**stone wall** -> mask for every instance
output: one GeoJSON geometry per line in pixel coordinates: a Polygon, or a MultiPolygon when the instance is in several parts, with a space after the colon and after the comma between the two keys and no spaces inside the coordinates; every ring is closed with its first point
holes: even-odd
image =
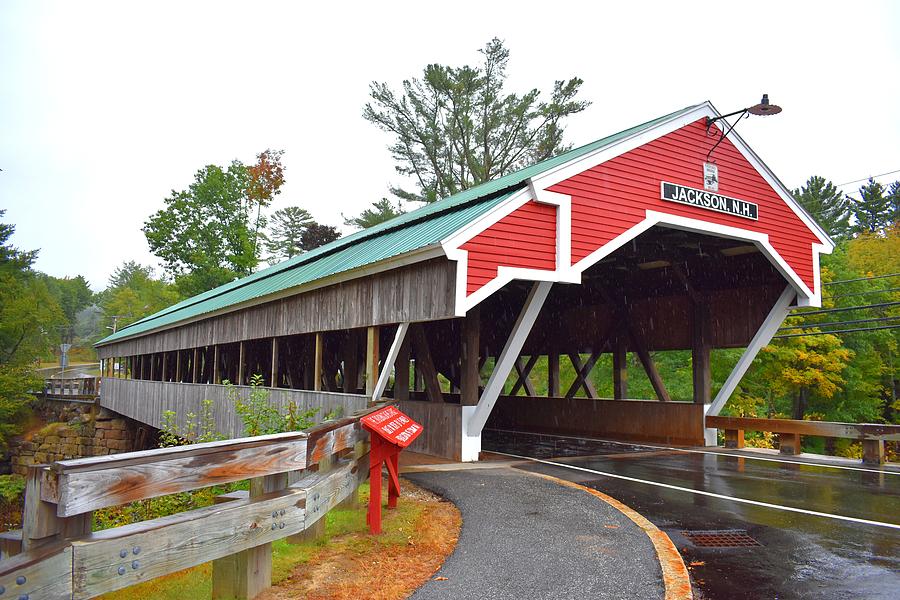
{"type": "Polygon", "coordinates": [[[26,475],[28,466],[35,464],[47,464],[60,460],[112,454],[142,449],[153,446],[154,437],[148,428],[132,420],[92,404],[67,404],[63,406],[42,407],[41,411],[44,417],[54,419],[51,423],[23,438],[12,443],[10,450],[10,468],[13,473],[26,475]]]}

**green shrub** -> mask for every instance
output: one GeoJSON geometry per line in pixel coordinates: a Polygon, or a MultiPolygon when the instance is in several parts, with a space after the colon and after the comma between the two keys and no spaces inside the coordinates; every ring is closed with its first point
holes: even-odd
{"type": "Polygon", "coordinates": [[[250,437],[306,429],[314,424],[314,416],[318,412],[318,408],[300,412],[295,402],[290,402],[284,415],[277,406],[270,404],[270,391],[263,386],[263,379],[261,375],[257,374],[251,377],[250,384],[251,389],[245,400],[242,396],[242,390],[236,387],[226,380],[222,383],[227,386],[227,396],[234,403],[236,411],[241,418],[244,428],[244,435],[250,437]]]}
{"type": "Polygon", "coordinates": [[[0,475],[0,503],[11,504],[18,504],[24,496],[25,486],[25,479],[22,475],[12,474],[10,475],[0,475]]]}

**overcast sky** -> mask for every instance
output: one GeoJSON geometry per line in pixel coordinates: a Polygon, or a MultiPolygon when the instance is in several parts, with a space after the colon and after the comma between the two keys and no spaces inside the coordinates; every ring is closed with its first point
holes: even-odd
{"type": "Polygon", "coordinates": [[[15,244],[24,249],[41,248],[37,268],[55,276],[83,274],[98,291],[116,266],[128,259],[156,265],[140,228],[173,189],[184,189],[200,166],[250,160],[265,148],[284,149],[287,184],[272,208],[303,205],[318,221],[335,225],[386,194],[388,185],[399,181],[386,148],[391,139],[360,117],[372,79],[398,84],[432,62],[454,65],[478,63],[478,51],[493,35],[504,39],[511,52],[509,89],[550,88],[554,79],[584,78],[583,97],[594,105],[567,123],[566,141],[582,144],[708,98],[723,113],[754,104],[764,91],[785,110],[777,116],[744,120],[737,130],[789,187],[799,186],[813,173],[838,183],[900,169],[900,3],[863,1],[747,3],[643,2],[452,2],[368,3],[248,2],[27,2],[0,1],[0,208],[8,209],[3,221],[16,224],[15,244]]]}

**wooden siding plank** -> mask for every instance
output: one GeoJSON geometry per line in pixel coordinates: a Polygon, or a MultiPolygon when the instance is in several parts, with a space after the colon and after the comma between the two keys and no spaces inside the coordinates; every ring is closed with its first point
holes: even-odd
{"type": "Polygon", "coordinates": [[[456,263],[445,258],[438,258],[347,281],[196,321],[136,338],[98,347],[99,358],[123,355],[167,351],[271,337],[394,324],[406,321],[425,321],[455,317],[455,281],[456,263]]]}

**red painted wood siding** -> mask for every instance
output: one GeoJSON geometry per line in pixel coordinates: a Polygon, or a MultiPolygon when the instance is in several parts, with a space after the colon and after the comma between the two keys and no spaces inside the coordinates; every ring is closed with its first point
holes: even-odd
{"type": "Polygon", "coordinates": [[[728,214],[662,200],[660,194],[660,180],[703,189],[702,164],[715,139],[707,137],[704,121],[700,120],[553,186],[550,190],[572,196],[572,260],[574,264],[644,219],[646,209],[766,233],[775,249],[809,287],[813,288],[813,262],[811,244],[818,243],[818,239],[743,156],[727,137],[717,148],[714,157],[719,167],[719,193],[759,204],[759,221],[754,221],[728,214]]]}
{"type": "Polygon", "coordinates": [[[556,226],[557,206],[529,201],[461,246],[461,249],[468,251],[467,295],[472,294],[497,276],[498,265],[546,270],[553,271],[556,266],[556,226]]]}
{"type": "MultiPolygon", "coordinates": [[[[719,168],[719,194],[754,202],[759,206],[759,219],[755,221],[702,208],[665,201],[660,198],[660,181],[666,181],[699,189],[703,189],[702,166],[707,153],[718,138],[707,137],[704,120],[698,121],[552,186],[549,190],[572,196],[572,264],[576,263],[643,220],[650,210],[768,234],[773,247],[812,290],[814,283],[812,245],[819,240],[727,138],[720,144],[714,156],[719,168]]],[[[557,206],[529,201],[460,247],[468,251],[467,296],[497,277],[499,265],[547,270],[555,270],[557,206]]]]}

